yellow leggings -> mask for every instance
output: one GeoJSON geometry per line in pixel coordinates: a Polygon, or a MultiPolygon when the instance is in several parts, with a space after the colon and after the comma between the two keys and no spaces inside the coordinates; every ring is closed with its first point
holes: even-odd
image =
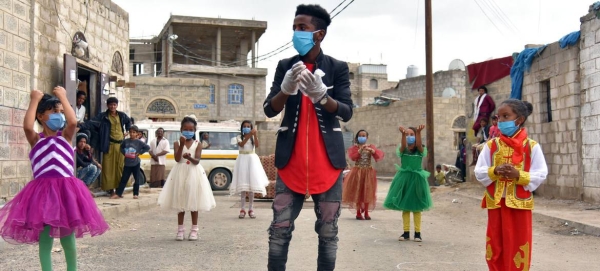
{"type": "MultiPolygon", "coordinates": [[[[402,215],[403,221],[403,230],[406,232],[410,231],[410,213],[412,212],[407,211],[403,211],[402,215]]],[[[421,232],[421,212],[413,212],[414,226],[415,233],[416,232],[421,232]]]]}

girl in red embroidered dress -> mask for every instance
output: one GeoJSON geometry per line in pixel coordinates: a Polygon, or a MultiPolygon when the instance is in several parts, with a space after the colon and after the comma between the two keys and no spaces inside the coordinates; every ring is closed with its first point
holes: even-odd
{"type": "Polygon", "coordinates": [[[384,158],[384,153],[371,144],[367,144],[368,132],[364,130],[360,130],[355,137],[355,145],[348,149],[348,155],[352,161],[355,161],[355,165],[344,179],[342,202],[349,205],[350,208],[356,209],[356,219],[361,220],[365,219],[370,221],[369,211],[374,209],[376,202],[376,193],[377,187],[376,170],[372,167],[371,162],[372,157],[377,162],[384,158]],[[362,214],[364,212],[364,219],[362,214]]]}

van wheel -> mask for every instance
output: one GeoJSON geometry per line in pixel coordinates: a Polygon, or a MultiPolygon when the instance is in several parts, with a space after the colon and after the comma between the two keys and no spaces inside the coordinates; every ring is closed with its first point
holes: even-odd
{"type": "Polygon", "coordinates": [[[230,184],[231,184],[232,178],[231,173],[227,170],[221,168],[217,168],[217,169],[212,170],[209,176],[209,180],[212,190],[224,190],[228,189],[230,184]]]}
{"type": "Polygon", "coordinates": [[[140,186],[146,184],[147,180],[145,174],[143,170],[140,170],[139,179],[139,184],[140,186]]]}

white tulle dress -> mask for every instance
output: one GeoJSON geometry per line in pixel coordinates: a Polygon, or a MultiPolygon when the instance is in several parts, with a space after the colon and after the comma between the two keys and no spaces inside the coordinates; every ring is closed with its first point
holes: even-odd
{"type": "MultiPolygon", "coordinates": [[[[208,211],[215,208],[216,204],[209,181],[203,168],[200,164],[196,165],[183,158],[172,168],[158,199],[158,205],[166,209],[171,209],[178,212],[191,211],[208,211]]],[[[199,141],[195,141],[189,149],[185,145],[182,152],[194,155],[199,141]]]]}
{"type": "MultiPolygon", "coordinates": [[[[258,156],[254,151],[254,146],[250,139],[243,147],[239,147],[239,154],[236,160],[236,164],[233,173],[233,178],[230,187],[230,194],[235,194],[243,192],[251,192],[259,194],[266,195],[266,187],[269,183],[268,179],[258,156]]],[[[237,142],[241,142],[242,140],[241,136],[237,136],[237,142]]]]}

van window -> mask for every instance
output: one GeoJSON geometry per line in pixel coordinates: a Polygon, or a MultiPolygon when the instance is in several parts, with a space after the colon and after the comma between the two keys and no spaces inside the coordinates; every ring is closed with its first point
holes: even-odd
{"type": "Polygon", "coordinates": [[[210,147],[206,150],[236,150],[238,149],[236,137],[240,134],[237,132],[209,132],[209,137],[210,147]]]}
{"type": "Polygon", "coordinates": [[[179,131],[164,131],[164,133],[163,137],[168,140],[171,150],[175,151],[174,150],[174,142],[178,142],[181,136],[181,132],[179,131]]]}

